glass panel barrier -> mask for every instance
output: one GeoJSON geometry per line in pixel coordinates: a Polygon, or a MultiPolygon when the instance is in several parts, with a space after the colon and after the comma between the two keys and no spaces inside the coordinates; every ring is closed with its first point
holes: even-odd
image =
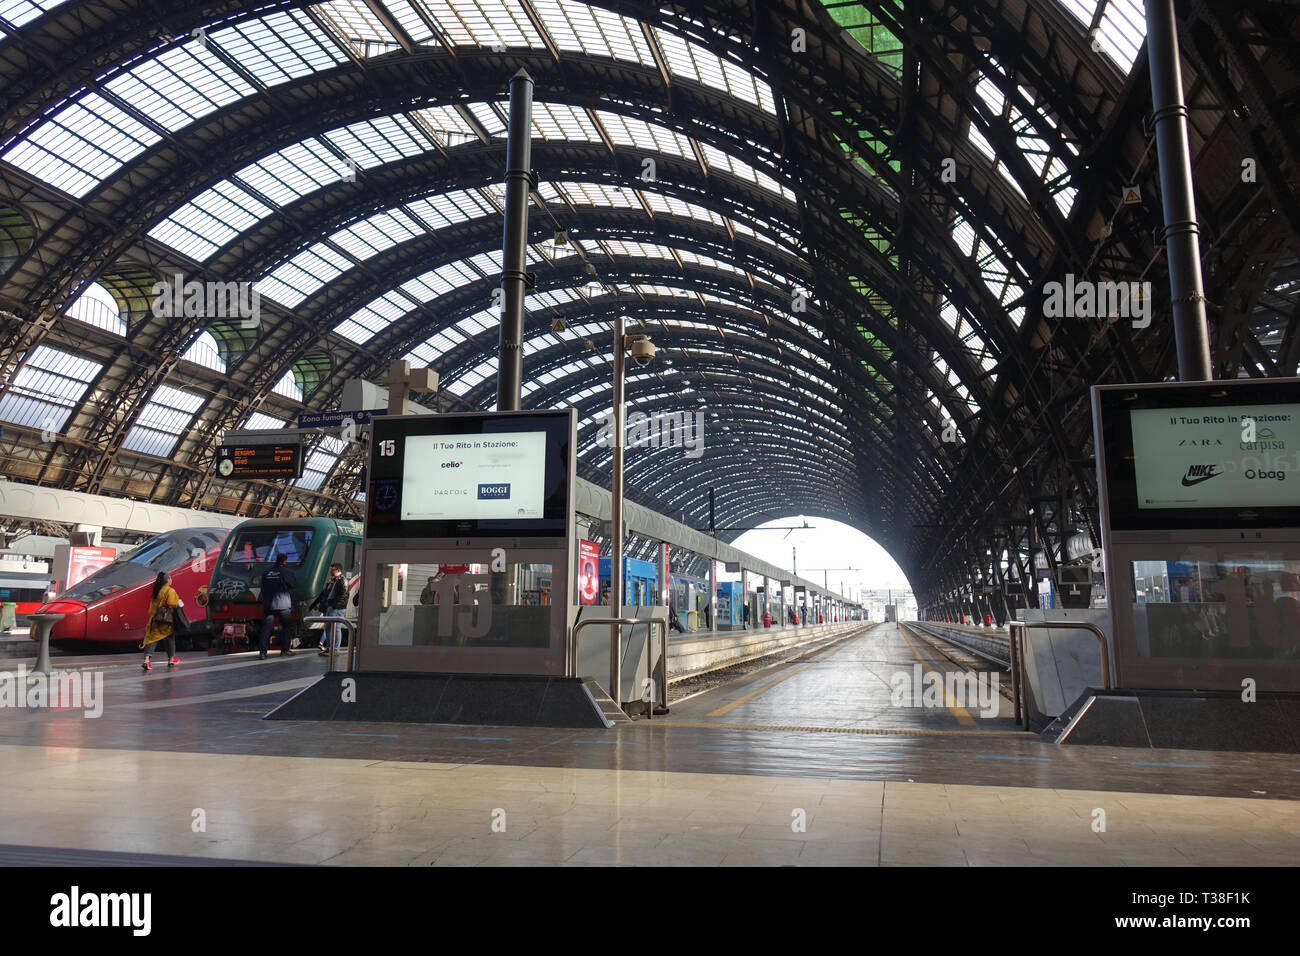
{"type": "Polygon", "coordinates": [[[548,564],[507,564],[503,571],[493,572],[486,563],[449,566],[382,564],[374,566],[370,596],[378,608],[378,645],[398,647],[432,646],[478,648],[547,648],[550,640],[552,566],[548,564]]]}
{"type": "Polygon", "coordinates": [[[1225,550],[1208,560],[1142,560],[1129,562],[1134,598],[1133,609],[1137,657],[1142,658],[1168,658],[1294,660],[1300,655],[1300,559],[1259,551],[1236,553],[1225,550]]]}

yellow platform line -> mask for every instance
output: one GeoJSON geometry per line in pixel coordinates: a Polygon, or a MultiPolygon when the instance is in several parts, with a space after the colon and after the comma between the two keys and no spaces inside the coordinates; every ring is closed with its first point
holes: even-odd
{"type": "Polygon", "coordinates": [[[1026,731],[989,731],[973,730],[902,728],[825,727],[805,726],[678,722],[671,720],[663,724],[670,728],[689,728],[735,730],[805,732],[844,734],[912,736],[978,736],[1027,738],[1026,731]]]}
{"type": "MultiPolygon", "coordinates": [[[[964,726],[974,726],[975,722],[966,709],[958,704],[955,699],[950,699],[942,679],[943,673],[935,667],[934,673],[940,678],[938,686],[945,704],[959,723],[964,726]]],[[[918,661],[925,667],[934,667],[934,662],[923,657],[916,646],[907,635],[906,631],[900,628],[898,632],[903,638],[918,661]]]]}

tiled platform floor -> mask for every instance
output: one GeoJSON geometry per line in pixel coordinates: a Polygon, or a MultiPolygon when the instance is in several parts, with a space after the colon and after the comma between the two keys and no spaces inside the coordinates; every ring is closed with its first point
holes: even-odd
{"type": "Polygon", "coordinates": [[[602,731],[262,720],[268,710],[314,680],[326,664],[312,653],[289,658],[184,656],[179,670],[143,675],[134,657],[59,658],[57,668],[92,668],[105,675],[103,716],[88,720],[76,711],[0,709],[0,858],[32,862],[41,847],[176,857],[316,864],[985,865],[1293,865],[1300,857],[1300,763],[1294,755],[1054,746],[1015,729],[1003,708],[989,717],[953,705],[926,709],[891,705],[890,676],[919,662],[943,671],[943,661],[890,626],[795,662],[768,669],[674,706],[672,716],[602,731]]]}
{"type": "Polygon", "coordinates": [[[0,843],[308,864],[410,865],[545,864],[664,865],[1293,865],[1300,856],[1300,804],[1290,801],[793,777],[535,767],[5,746],[0,749],[0,843]],[[1099,809],[1105,813],[1105,832],[1093,831],[1099,809]],[[202,811],[205,830],[196,831],[196,811],[202,811]]]}

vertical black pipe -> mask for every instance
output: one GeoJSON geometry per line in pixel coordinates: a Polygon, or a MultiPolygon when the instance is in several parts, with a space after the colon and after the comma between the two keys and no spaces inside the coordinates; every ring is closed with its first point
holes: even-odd
{"type": "Polygon", "coordinates": [[[1149,66],[1165,225],[1166,247],[1180,381],[1206,381],[1212,378],[1199,249],[1199,230],[1196,215],[1188,140],[1187,109],[1184,100],[1173,0],[1145,0],[1149,66]]]}
{"type": "Polygon", "coordinates": [[[497,410],[518,410],[521,405],[522,363],[522,343],[524,324],[525,266],[531,158],[531,110],[534,84],[528,73],[522,67],[510,80],[510,108],[507,149],[505,212],[503,235],[503,307],[499,336],[497,410]]]}

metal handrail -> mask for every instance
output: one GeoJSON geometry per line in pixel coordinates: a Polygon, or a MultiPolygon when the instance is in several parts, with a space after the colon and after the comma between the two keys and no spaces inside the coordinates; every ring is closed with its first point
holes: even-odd
{"type": "MultiPolygon", "coordinates": [[[[602,625],[610,628],[610,639],[612,644],[621,637],[621,626],[626,625],[637,625],[644,624],[650,627],[659,627],[661,634],[661,646],[665,661],[665,679],[662,683],[666,685],[667,631],[667,623],[656,618],[643,619],[637,618],[591,618],[579,622],[574,626],[570,641],[570,658],[572,662],[573,676],[578,678],[578,635],[583,628],[592,625],[602,625]]],[[[609,696],[621,710],[621,652],[617,647],[611,647],[610,684],[609,696]]],[[[647,648],[647,674],[653,673],[653,646],[647,648]]],[[[647,709],[647,718],[652,719],[654,703],[652,699],[647,709]]],[[[663,702],[666,707],[666,686],[662,690],[663,702]]]]}
{"type": "Polygon", "coordinates": [[[1016,722],[1019,726],[1021,712],[1024,711],[1024,726],[1029,727],[1029,718],[1027,710],[1027,701],[1022,708],[1020,691],[1023,681],[1018,672],[1024,665],[1024,657],[1022,649],[1017,643],[1016,632],[1017,627],[1026,631],[1033,627],[1088,630],[1099,638],[1102,686],[1103,690],[1111,688],[1109,652],[1106,636],[1097,626],[1088,622],[1074,621],[1030,621],[1010,620],[1008,624],[1011,646],[1013,694],[1013,705],[1016,722]]]}
{"type": "MultiPolygon", "coordinates": [[[[356,651],[358,630],[356,623],[344,617],[337,617],[320,615],[301,618],[301,623],[308,624],[319,623],[340,625],[346,627],[349,638],[348,671],[351,672],[354,668],[354,656],[356,651]]],[[[334,660],[335,654],[332,649],[329,656],[327,673],[332,673],[334,669],[334,660]]]]}

